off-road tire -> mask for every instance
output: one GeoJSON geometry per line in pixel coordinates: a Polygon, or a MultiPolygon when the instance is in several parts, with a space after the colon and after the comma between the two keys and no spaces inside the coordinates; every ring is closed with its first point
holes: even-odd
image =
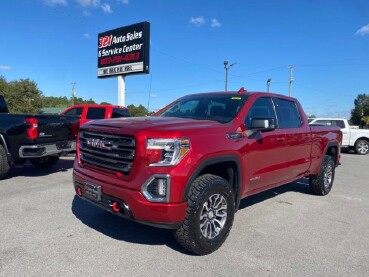
{"type": "Polygon", "coordinates": [[[48,156],[36,158],[30,158],[29,160],[32,165],[37,168],[48,168],[56,164],[60,158],[59,155],[50,155],[52,156],[48,156]]]}
{"type": "Polygon", "coordinates": [[[9,172],[11,168],[10,164],[7,157],[7,154],[3,146],[3,145],[0,144],[0,179],[2,179],[6,177],[9,172]]]}
{"type": "MultiPolygon", "coordinates": [[[[195,179],[191,186],[188,197],[188,202],[185,219],[180,228],[175,231],[175,237],[179,244],[188,250],[197,254],[198,255],[206,255],[212,253],[220,247],[226,239],[231,229],[234,219],[235,209],[234,196],[228,182],[224,178],[209,174],[205,174],[195,179]],[[221,218],[224,217],[224,212],[225,210],[225,218],[222,223],[222,226],[214,223],[214,225],[221,226],[219,231],[218,229],[214,238],[209,238],[203,235],[203,231],[207,232],[208,229],[204,230],[206,220],[213,218],[215,218],[214,222],[219,222],[219,218],[218,215],[221,214],[221,218]],[[207,217],[204,216],[204,211],[207,211],[208,203],[213,203],[215,204],[210,206],[215,209],[210,209],[211,216],[207,217]],[[201,215],[203,224],[201,228],[201,221],[200,217],[201,215]],[[216,201],[212,202],[212,199],[217,199],[216,201]]],[[[210,228],[210,232],[215,229],[210,228]]]]}
{"type": "Polygon", "coordinates": [[[355,146],[355,150],[356,154],[363,155],[365,155],[369,153],[369,142],[365,140],[358,140],[357,142],[356,140],[355,146]]]}
{"type": "Polygon", "coordinates": [[[335,163],[332,157],[328,155],[325,155],[319,171],[318,175],[310,176],[309,180],[310,188],[311,190],[314,194],[323,196],[328,194],[330,191],[332,187],[334,181],[335,173],[335,163]]]}

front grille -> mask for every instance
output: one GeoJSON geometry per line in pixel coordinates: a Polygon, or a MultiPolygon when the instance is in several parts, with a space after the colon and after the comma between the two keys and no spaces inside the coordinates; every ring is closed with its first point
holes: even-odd
{"type": "Polygon", "coordinates": [[[109,134],[85,131],[81,131],[79,143],[80,157],[82,164],[88,164],[100,167],[118,171],[126,175],[130,173],[135,155],[135,141],[133,137],[115,135],[109,134]]]}

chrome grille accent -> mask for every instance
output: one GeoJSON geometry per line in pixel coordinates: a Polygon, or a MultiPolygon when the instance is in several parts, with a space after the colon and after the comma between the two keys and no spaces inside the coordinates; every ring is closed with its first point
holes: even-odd
{"type": "Polygon", "coordinates": [[[135,141],[132,137],[85,131],[81,131],[79,135],[79,143],[80,157],[82,164],[89,164],[105,168],[119,171],[126,175],[128,175],[131,169],[135,155],[135,141]]]}

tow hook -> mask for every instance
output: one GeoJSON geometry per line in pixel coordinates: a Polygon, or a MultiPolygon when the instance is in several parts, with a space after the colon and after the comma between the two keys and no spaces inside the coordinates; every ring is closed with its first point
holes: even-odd
{"type": "Polygon", "coordinates": [[[79,186],[77,189],[77,195],[80,197],[82,197],[82,190],[79,186]]]}
{"type": "Polygon", "coordinates": [[[112,207],[112,210],[116,213],[120,212],[120,210],[121,208],[119,203],[118,202],[114,202],[108,206],[112,207]]]}

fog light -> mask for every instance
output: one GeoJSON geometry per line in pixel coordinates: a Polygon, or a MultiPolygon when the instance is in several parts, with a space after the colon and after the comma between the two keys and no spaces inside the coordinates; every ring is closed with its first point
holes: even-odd
{"type": "Polygon", "coordinates": [[[151,202],[169,202],[170,188],[170,176],[168,175],[154,175],[148,179],[143,185],[141,190],[146,199],[151,202]]]}
{"type": "Polygon", "coordinates": [[[158,182],[158,186],[157,189],[158,195],[163,196],[167,195],[166,194],[167,180],[165,179],[158,179],[157,182],[158,182]]]}

